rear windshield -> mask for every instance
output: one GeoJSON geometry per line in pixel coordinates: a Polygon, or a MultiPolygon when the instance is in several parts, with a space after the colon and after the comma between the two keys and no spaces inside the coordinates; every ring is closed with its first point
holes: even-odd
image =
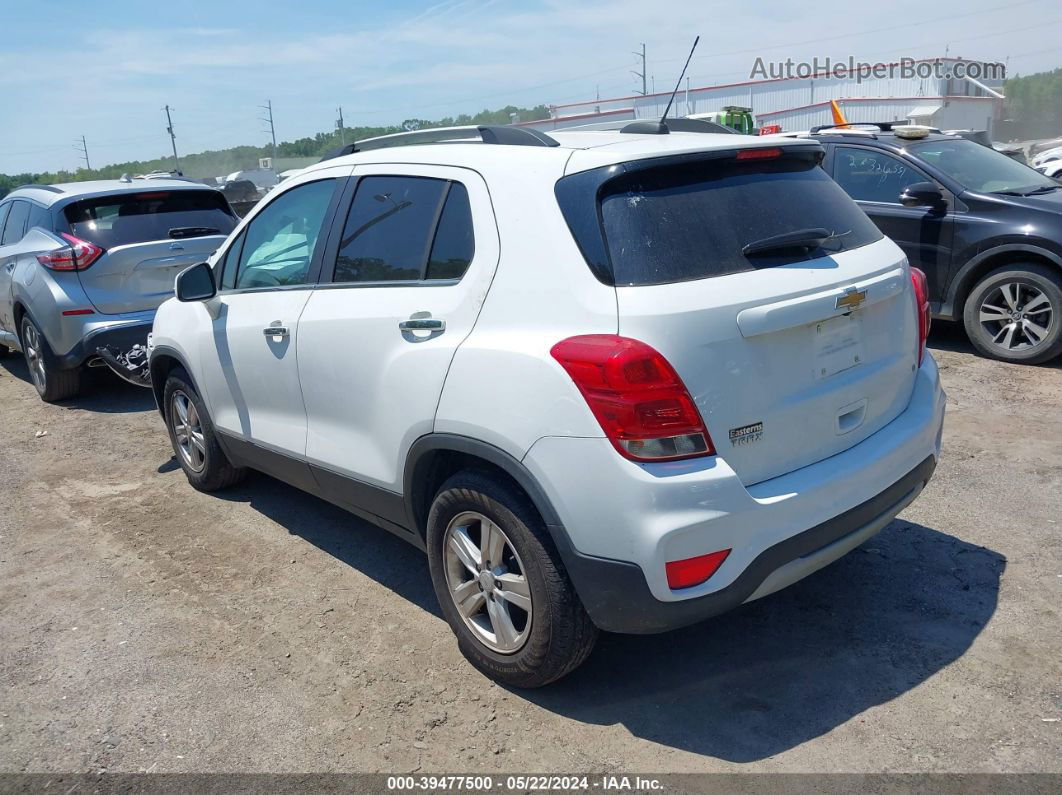
{"type": "Polygon", "coordinates": [[[600,222],[614,285],[650,285],[700,279],[812,259],[860,247],[883,238],[879,230],[833,180],[818,166],[818,152],[805,152],[768,159],[742,161],[732,157],[688,160],[630,171],[604,183],[599,194],[600,222]],[[798,232],[793,245],[781,245],[771,238],[798,232]]]}
{"type": "Polygon", "coordinates": [[[65,208],[64,212],[72,235],[106,249],[129,244],[168,239],[179,239],[212,235],[226,235],[235,227],[237,219],[232,215],[224,198],[219,192],[211,190],[177,190],[114,195],[76,202],[65,208]]]}

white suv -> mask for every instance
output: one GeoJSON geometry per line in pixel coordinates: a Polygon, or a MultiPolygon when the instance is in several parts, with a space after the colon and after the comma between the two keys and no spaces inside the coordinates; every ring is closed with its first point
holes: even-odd
{"type": "Polygon", "coordinates": [[[588,657],[598,630],[649,634],[688,624],[776,591],[833,561],[881,529],[922,491],[938,459],[945,400],[934,361],[924,350],[929,316],[923,278],[818,165],[823,149],[813,141],[677,132],[570,131],[551,133],[485,127],[411,133],[367,141],[284,182],[244,220],[211,260],[178,276],[177,297],[159,308],[150,345],[153,388],[179,460],[193,486],[206,492],[232,484],[251,466],[335,503],[425,549],[439,602],[468,659],[491,676],[517,686],[540,686],[566,674],[588,657]]]}

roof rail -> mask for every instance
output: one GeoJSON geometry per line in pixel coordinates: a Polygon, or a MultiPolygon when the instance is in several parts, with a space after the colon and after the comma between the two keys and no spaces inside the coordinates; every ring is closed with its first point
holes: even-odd
{"type": "Polygon", "coordinates": [[[670,132],[686,132],[720,134],[739,134],[736,130],[717,123],[705,120],[684,118],[670,118],[665,121],[663,127],[658,126],[659,122],[652,120],[641,120],[637,121],[619,120],[604,122],[599,122],[565,128],[564,131],[619,131],[623,133],[638,134],[666,134],[670,132]]]}
{"type": "Polygon", "coordinates": [[[56,193],[63,193],[63,190],[53,185],[41,184],[26,184],[15,188],[12,192],[24,189],[36,189],[56,193]]]}
{"type": "Polygon", "coordinates": [[[498,125],[480,125],[420,130],[405,132],[357,141],[329,152],[321,158],[321,162],[352,153],[402,146],[442,143],[471,142],[477,136],[483,144],[505,145],[540,146],[552,147],[559,146],[558,142],[544,133],[530,128],[498,125]]]}
{"type": "MultiPolygon", "coordinates": [[[[815,134],[821,131],[842,128],[874,127],[882,132],[892,132],[896,127],[911,126],[908,121],[891,121],[889,122],[855,122],[827,124],[813,127],[809,130],[809,134],[815,134]]],[[[931,132],[940,134],[940,130],[936,128],[926,128],[931,132]]]]}

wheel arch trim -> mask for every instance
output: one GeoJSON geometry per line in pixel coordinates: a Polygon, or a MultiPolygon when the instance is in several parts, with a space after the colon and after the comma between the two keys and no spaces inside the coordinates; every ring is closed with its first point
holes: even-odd
{"type": "Polygon", "coordinates": [[[968,296],[976,282],[975,274],[986,262],[1003,255],[1018,254],[1032,255],[1048,261],[1062,269],[1062,256],[1052,250],[1041,245],[1022,243],[1006,243],[994,246],[975,255],[966,261],[951,280],[946,301],[940,308],[938,315],[948,319],[961,319],[961,307],[956,306],[959,298],[968,296]]]}
{"type": "Polygon", "coordinates": [[[156,363],[161,361],[165,357],[175,360],[184,370],[192,381],[192,385],[203,400],[206,400],[197,384],[185,357],[181,352],[171,346],[165,345],[156,345],[151,352],[149,362],[149,367],[151,375],[151,387],[158,411],[165,419],[165,412],[162,399],[162,391],[164,387],[164,381],[160,383],[157,375],[159,368],[156,363]]]}
{"type": "Polygon", "coordinates": [[[545,492],[531,473],[519,460],[500,448],[473,438],[451,433],[431,433],[419,438],[409,447],[403,474],[403,493],[409,525],[419,533],[423,533],[427,514],[418,507],[428,495],[424,495],[426,476],[434,453],[451,452],[464,454],[479,458],[499,468],[511,477],[526,493],[556,541],[557,532],[567,535],[557,514],[545,492]]]}

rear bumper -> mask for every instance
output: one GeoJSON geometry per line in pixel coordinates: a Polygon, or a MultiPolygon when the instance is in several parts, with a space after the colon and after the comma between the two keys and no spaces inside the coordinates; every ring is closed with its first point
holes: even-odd
{"type": "Polygon", "coordinates": [[[706,595],[681,601],[667,602],[658,600],[650,591],[641,568],[635,564],[604,559],[580,554],[569,548],[563,558],[588,613],[599,628],[605,631],[634,634],[658,633],[694,623],[725,612],[787,586],[842,556],[880,530],[917,497],[932,475],[936,465],[936,457],[929,456],[910,472],[874,497],[846,512],[770,547],[758,555],[730,585],[706,595]]]}
{"type": "Polygon", "coordinates": [[[906,410],[878,432],[840,454],[747,488],[721,456],[665,464],[637,465],[617,456],[606,439],[559,437],[539,439],[522,461],[541,487],[560,520],[551,530],[577,591],[596,625],[608,631],[639,633],[662,631],[694,622],[780,589],[831,562],[881,529],[916,497],[931,475],[939,455],[945,400],[933,358],[928,355],[916,376],[914,390],[906,410]],[[717,572],[705,584],[672,591],[666,580],[664,564],[724,549],[732,550],[717,572]]]}
{"type": "Polygon", "coordinates": [[[57,366],[63,369],[72,369],[80,366],[96,355],[97,348],[110,345],[124,352],[137,344],[146,345],[147,337],[152,328],[152,320],[131,320],[97,323],[87,326],[86,331],[67,353],[55,356],[57,366]]]}

